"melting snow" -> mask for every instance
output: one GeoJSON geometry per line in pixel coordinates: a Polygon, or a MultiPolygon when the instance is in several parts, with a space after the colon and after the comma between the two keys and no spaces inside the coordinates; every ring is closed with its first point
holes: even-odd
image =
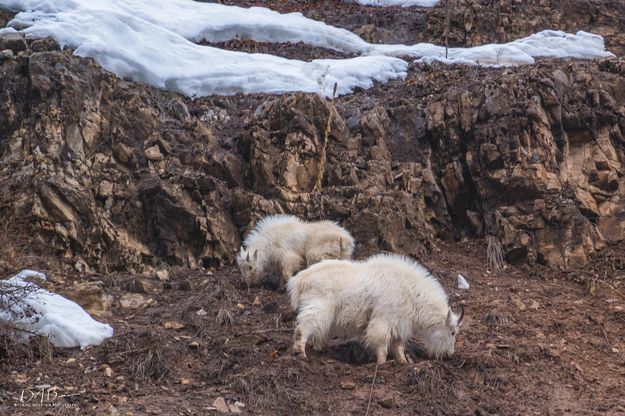
{"type": "Polygon", "coordinates": [[[406,76],[408,64],[397,56],[412,56],[422,63],[435,61],[475,65],[503,65],[532,64],[535,57],[578,58],[595,58],[613,56],[605,50],[602,37],[583,32],[572,35],[557,31],[544,31],[526,38],[503,45],[487,45],[471,48],[451,48],[445,59],[445,48],[430,44],[402,45],[384,45],[370,44],[351,32],[304,17],[301,13],[282,14],[260,7],[245,8],[184,0],[0,0],[0,6],[21,12],[9,23],[14,26],[28,26],[22,31],[30,37],[54,36],[61,45],[74,48],[77,55],[95,58],[102,67],[120,76],[192,97],[220,94],[303,91],[331,95],[334,84],[338,84],[338,94],[350,93],[356,88],[369,88],[375,81],[384,82],[406,76]],[[363,55],[352,59],[329,59],[304,62],[263,54],[250,54],[197,45],[200,40],[219,42],[236,38],[273,42],[303,42],[310,45],[363,55]]]}
{"type": "MultiPolygon", "coordinates": [[[[505,44],[491,44],[468,48],[449,48],[447,60],[445,57],[445,48],[429,44],[421,44],[406,48],[406,54],[421,57],[416,61],[429,63],[433,61],[439,61],[444,63],[491,66],[507,66],[525,64],[533,64],[536,58],[542,57],[588,59],[613,57],[613,54],[605,50],[604,42],[601,36],[582,31],[572,34],[561,31],[546,30],[522,39],[505,44]]],[[[392,52],[401,55],[400,50],[392,52]]]]}
{"type": "Polygon", "coordinates": [[[30,26],[23,31],[30,37],[54,36],[61,45],[75,48],[78,56],[94,57],[104,68],[120,76],[190,96],[262,92],[277,93],[292,91],[315,92],[331,96],[334,83],[338,83],[338,94],[347,94],[357,87],[370,88],[374,82],[406,77],[407,63],[399,59],[382,56],[367,56],[344,60],[317,60],[309,63],[262,54],[250,54],[197,45],[191,41],[201,40],[222,41],[239,36],[261,41],[304,41],[308,44],[357,53],[369,44],[351,32],[308,19],[297,13],[283,15],[264,8],[243,8],[183,0],[0,0],[0,5],[16,10],[30,10],[18,14],[12,23],[30,26]]]}
{"type": "Polygon", "coordinates": [[[110,325],[97,322],[76,303],[39,287],[35,284],[24,280],[26,278],[32,277],[45,280],[46,276],[42,273],[30,270],[24,270],[15,276],[6,280],[0,280],[0,305],[9,304],[8,309],[0,309],[0,320],[7,321],[17,328],[25,331],[23,339],[26,340],[33,333],[47,336],[56,347],[74,347],[79,346],[83,348],[90,345],[99,345],[106,339],[112,337],[114,331],[110,325]],[[19,293],[17,297],[11,296],[9,300],[8,292],[19,293]],[[8,302],[17,298],[18,302],[8,302]]]}

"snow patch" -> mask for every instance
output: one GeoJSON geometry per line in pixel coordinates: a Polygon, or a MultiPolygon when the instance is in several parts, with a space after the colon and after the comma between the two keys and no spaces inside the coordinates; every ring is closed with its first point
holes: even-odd
{"type": "Polygon", "coordinates": [[[41,18],[54,20],[57,14],[62,14],[62,20],[81,14],[106,13],[145,21],[163,30],[177,34],[190,41],[197,42],[204,40],[212,42],[223,42],[235,39],[250,39],[263,42],[304,42],[310,45],[345,52],[357,53],[369,47],[368,43],[355,34],[345,29],[334,27],[322,22],[307,18],[298,12],[284,14],[262,7],[245,8],[214,3],[202,3],[190,0],[0,0],[2,6],[17,11],[24,11],[14,20],[23,24],[31,25],[41,18]]]}
{"type": "MultiPolygon", "coordinates": [[[[385,82],[407,76],[408,63],[396,57],[409,56],[426,63],[437,61],[457,64],[499,66],[531,64],[536,57],[547,57],[587,59],[614,56],[605,50],[602,37],[584,32],[569,34],[559,31],[544,31],[520,40],[500,45],[491,44],[470,48],[450,48],[445,59],[445,47],[424,43],[413,45],[388,45],[370,44],[351,32],[304,17],[301,13],[282,14],[260,7],[245,8],[184,0],[0,0],[0,6],[19,12],[10,23],[30,37],[52,36],[63,46],[73,47],[78,56],[95,58],[102,67],[122,77],[192,97],[216,94],[230,95],[238,93],[282,93],[294,91],[313,92],[330,96],[336,82],[339,95],[350,93],[357,88],[370,88],[375,81],[385,82]],[[197,45],[199,41],[223,42],[236,38],[268,42],[299,42],[362,56],[350,59],[323,59],[306,62],[291,60],[265,54],[250,54],[197,45]]],[[[1,31],[15,31],[10,27],[1,31]]]]}
{"type": "Polygon", "coordinates": [[[506,44],[490,44],[467,48],[449,48],[445,59],[445,47],[424,43],[410,46],[402,45],[377,45],[372,53],[379,53],[392,56],[411,56],[419,58],[415,61],[429,63],[436,61],[451,64],[491,66],[509,66],[527,64],[534,64],[535,58],[546,57],[563,59],[567,58],[588,59],[613,57],[613,54],[605,50],[604,41],[601,36],[582,31],[572,34],[561,31],[546,30],[506,44]]]}
{"type": "Polygon", "coordinates": [[[46,281],[46,276],[42,273],[30,270],[24,270],[11,278],[0,281],[0,305],[9,305],[4,309],[0,309],[0,319],[9,323],[18,329],[25,331],[21,340],[25,341],[33,334],[46,335],[56,347],[79,347],[84,348],[90,345],[100,345],[104,340],[113,336],[113,330],[111,326],[96,321],[76,303],[61,296],[40,288],[36,284],[25,280],[27,278],[37,278],[46,281]],[[10,292],[16,295],[10,297],[10,292]]]}
{"type": "Polygon", "coordinates": [[[192,97],[216,94],[230,95],[238,93],[283,93],[293,91],[315,92],[328,96],[332,94],[334,83],[338,84],[337,94],[347,94],[358,88],[369,88],[376,81],[384,82],[406,76],[408,63],[400,59],[384,56],[366,56],[343,60],[317,60],[310,62],[291,60],[265,54],[253,54],[230,51],[194,44],[198,40],[223,41],[237,37],[276,42],[293,42],[304,41],[308,44],[349,52],[357,52],[364,49],[368,44],[351,32],[308,19],[297,13],[282,15],[265,8],[244,8],[182,0],[60,0],[56,1],[34,0],[0,0],[0,5],[16,10],[29,10],[17,14],[11,24],[29,26],[22,31],[29,37],[54,37],[61,45],[75,48],[75,55],[95,58],[102,67],[120,76],[192,97]]]}

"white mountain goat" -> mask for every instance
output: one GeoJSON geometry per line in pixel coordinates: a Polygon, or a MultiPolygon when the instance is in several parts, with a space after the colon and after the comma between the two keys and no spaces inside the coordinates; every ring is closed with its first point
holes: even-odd
{"type": "Polygon", "coordinates": [[[437,359],[454,354],[455,339],[464,314],[464,310],[457,316],[448,305],[448,298],[439,281],[417,262],[402,256],[380,254],[363,261],[325,260],[300,272],[288,281],[287,287],[292,307],[298,312],[294,338],[294,351],[306,357],[305,349],[309,339],[316,350],[321,349],[332,336],[353,336],[364,335],[366,346],[374,351],[379,364],[385,363],[390,347],[397,362],[406,364],[405,343],[414,336],[420,340],[429,354],[437,359]]]}
{"type": "Polygon", "coordinates": [[[354,239],[347,231],[334,222],[328,221],[306,222],[292,215],[274,215],[262,218],[245,240],[236,259],[244,280],[248,286],[259,284],[264,276],[269,273],[280,273],[281,287],[296,273],[306,267],[325,259],[350,259],[354,250],[354,239]]]}

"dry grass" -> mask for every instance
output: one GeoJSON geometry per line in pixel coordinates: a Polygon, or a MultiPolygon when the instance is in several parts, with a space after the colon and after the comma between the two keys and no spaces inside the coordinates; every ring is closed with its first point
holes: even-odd
{"type": "Polygon", "coordinates": [[[494,271],[498,271],[503,269],[505,265],[505,254],[502,246],[499,240],[494,236],[490,235],[486,237],[487,243],[487,263],[489,268],[494,271]]]}
{"type": "Polygon", "coordinates": [[[31,331],[17,327],[12,322],[19,320],[30,320],[35,322],[38,318],[34,309],[25,303],[25,299],[33,294],[39,288],[35,286],[23,286],[11,284],[3,281],[0,285],[0,314],[8,321],[0,320],[0,367],[20,359],[32,360],[34,358],[45,361],[51,361],[53,348],[48,338],[40,336],[31,331]]]}
{"type": "Polygon", "coordinates": [[[165,363],[160,345],[153,345],[146,349],[133,359],[133,372],[139,379],[154,379],[159,380],[169,371],[165,364],[165,363]]]}
{"type": "Polygon", "coordinates": [[[53,353],[53,346],[47,337],[35,335],[31,336],[28,342],[21,342],[21,336],[24,332],[17,330],[12,326],[3,321],[0,321],[0,372],[4,371],[3,368],[11,368],[16,361],[27,362],[37,360],[41,360],[45,362],[51,362],[53,353]]]}
{"type": "Polygon", "coordinates": [[[222,306],[219,310],[216,317],[216,321],[217,325],[222,326],[232,326],[236,323],[235,322],[233,315],[228,309],[222,306]]]}
{"type": "MultiPolygon", "coordinates": [[[[27,268],[39,270],[50,268],[43,258],[52,258],[51,248],[33,236],[29,230],[28,218],[16,218],[8,208],[0,209],[0,277],[14,274],[19,271],[27,268]]],[[[4,200],[0,198],[0,206],[4,200]]]]}
{"type": "MultiPolygon", "coordinates": [[[[22,286],[9,283],[2,281],[0,284],[0,316],[4,316],[7,321],[0,321],[0,336],[3,344],[0,349],[6,348],[16,340],[24,335],[36,336],[36,334],[24,329],[21,329],[11,323],[20,320],[27,320],[36,321],[37,319],[35,310],[25,303],[25,299],[33,294],[39,288],[36,286],[22,286]]],[[[3,354],[0,350],[0,359],[3,354]]]]}
{"type": "Polygon", "coordinates": [[[0,368],[10,364],[20,357],[27,357],[29,351],[25,344],[18,342],[18,337],[13,328],[3,321],[0,321],[0,368]]]}
{"type": "Polygon", "coordinates": [[[160,381],[170,371],[162,346],[162,340],[153,335],[148,333],[136,338],[141,340],[141,347],[137,348],[137,345],[133,342],[127,342],[125,351],[119,353],[123,361],[127,364],[132,375],[140,380],[149,380],[160,381]]]}

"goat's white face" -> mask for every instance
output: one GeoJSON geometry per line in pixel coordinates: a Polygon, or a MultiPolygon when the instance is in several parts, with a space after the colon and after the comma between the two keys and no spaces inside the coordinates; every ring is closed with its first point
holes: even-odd
{"type": "Polygon", "coordinates": [[[236,260],[243,278],[248,287],[252,285],[260,282],[262,278],[262,270],[260,264],[258,260],[258,250],[256,250],[252,253],[249,251],[241,248],[236,260]]]}
{"type": "Polygon", "coordinates": [[[432,329],[426,333],[423,339],[424,346],[429,354],[437,359],[451,356],[454,354],[456,337],[460,328],[460,325],[464,315],[464,311],[463,309],[459,316],[452,312],[450,307],[446,321],[442,324],[432,329]]]}

